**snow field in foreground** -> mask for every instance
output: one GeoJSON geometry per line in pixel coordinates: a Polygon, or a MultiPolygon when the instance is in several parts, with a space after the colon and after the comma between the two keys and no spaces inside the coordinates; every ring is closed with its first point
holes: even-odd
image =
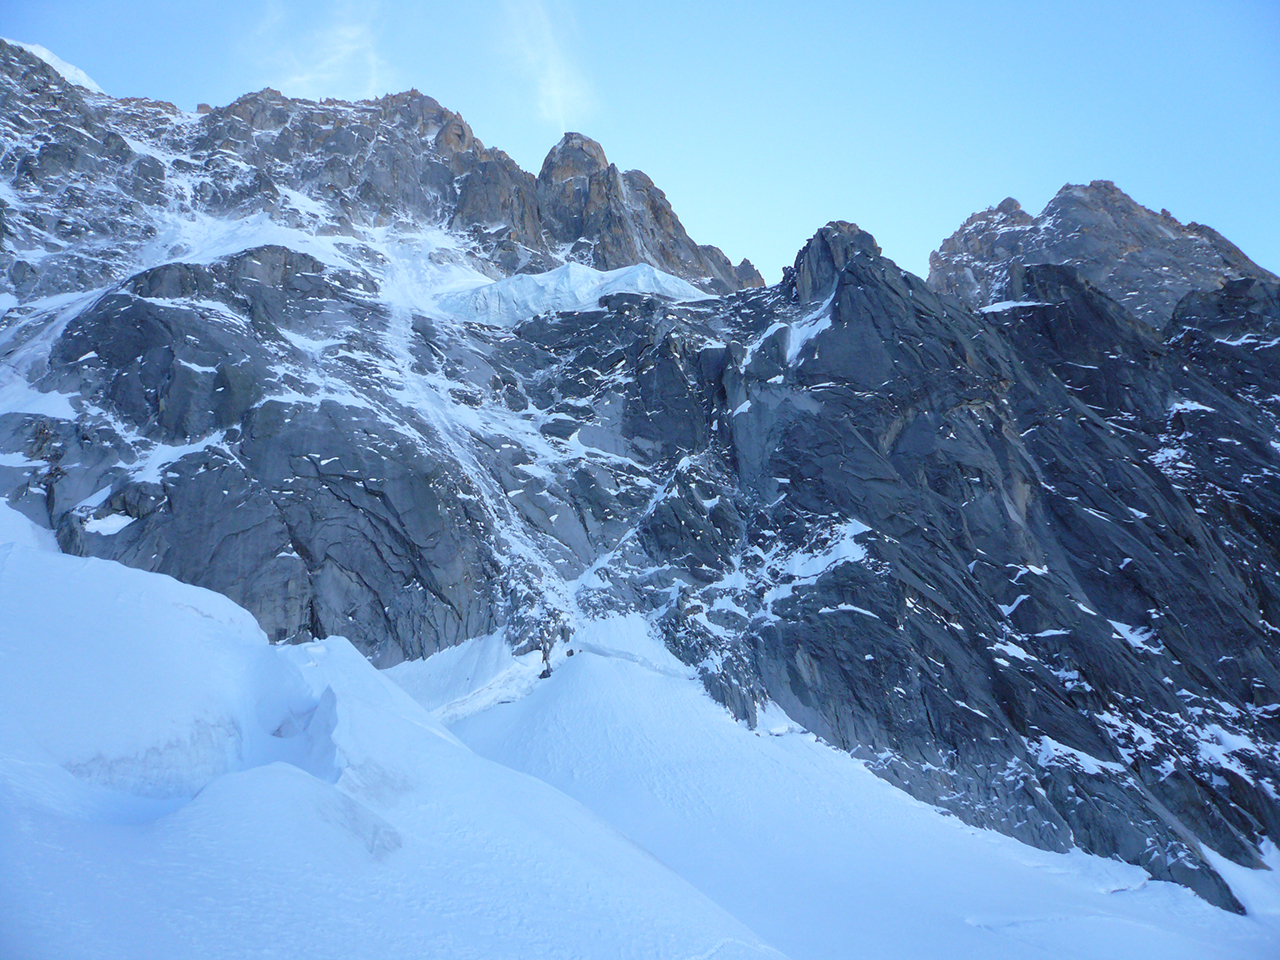
{"type": "Polygon", "coordinates": [[[1272,877],[1223,866],[1252,915],[1243,919],[1214,909],[1178,886],[1148,882],[1137,868],[1080,854],[1052,855],[961,824],[905,796],[772,710],[750,731],[708,699],[692,671],[652,638],[639,615],[579,625],[572,658],[557,650],[553,676],[541,682],[539,656],[513,659],[499,637],[486,637],[380,674],[341,637],[294,647],[271,647],[247,613],[219,595],[110,562],[63,556],[27,521],[0,504],[0,861],[0,956],[18,958],[327,957],[633,957],[686,958],[819,957],[972,958],[1274,958],[1280,951],[1280,897],[1272,877]]]}

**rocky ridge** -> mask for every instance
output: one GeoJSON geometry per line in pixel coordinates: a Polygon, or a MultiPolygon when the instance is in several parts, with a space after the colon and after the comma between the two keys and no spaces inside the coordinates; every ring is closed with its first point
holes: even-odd
{"type": "Polygon", "coordinates": [[[1241,250],[1210,227],[1195,223],[1182,224],[1166,210],[1156,213],[1136,203],[1109,181],[1092,181],[1089,185],[1065,185],[1036,218],[1029,215],[1013,197],[972,216],[930,256],[929,284],[935,289],[952,295],[975,308],[995,303],[1008,280],[1007,265],[1047,263],[1074,266],[1086,280],[1130,310],[1137,318],[1160,331],[1168,323],[1179,300],[1192,290],[1211,290],[1232,278],[1249,277],[1274,281],[1278,278],[1251,261],[1241,250]]]}
{"type": "Polygon", "coordinates": [[[575,625],[604,610],[641,613],[734,715],[750,723],[766,700],[917,797],[1038,846],[1115,855],[1233,910],[1241,907],[1202,848],[1258,868],[1262,844],[1280,834],[1280,656],[1277,652],[1277,338],[1280,292],[1267,278],[1212,282],[1180,299],[1161,335],[1148,321],[1167,295],[1121,302],[1074,265],[985,261],[993,306],[979,311],[896,267],[856,225],[829,223],[803,248],[781,285],[686,302],[616,289],[586,308],[491,324],[449,309],[449,294],[569,255],[612,266],[623,235],[654,258],[688,253],[682,231],[645,232],[664,217],[658,195],[607,165],[597,145],[568,136],[538,178],[516,172],[416,94],[360,105],[301,105],[263,94],[195,119],[154,103],[112,101],[75,90],[27,55],[1,48],[9,147],[1,162],[10,305],[0,327],[0,493],[56,533],[64,550],[164,572],[232,596],[281,642],[342,633],[382,666],[499,630],[517,651],[573,641],[575,625]]]}
{"type": "Polygon", "coordinates": [[[41,250],[39,263],[0,254],[0,265],[19,301],[118,279],[121,266],[146,250],[147,240],[164,240],[152,220],[157,212],[236,219],[263,213],[284,224],[356,238],[373,229],[428,224],[446,227],[467,240],[460,252],[493,277],[546,270],[570,260],[607,269],[645,262],[717,294],[764,283],[747,260],[735,268],[717,248],[692,243],[660,189],[639,171],[620,172],[606,161],[601,146],[579,134],[568,134],[549,153],[537,180],[502,151],[484,146],[461,117],[416,90],[359,103],[294,101],[269,88],[199,114],[184,114],[170,104],[134,98],[119,100],[72,86],[47,64],[21,48],[3,44],[0,55],[6,148],[2,170],[19,194],[0,198],[0,239],[11,238],[8,249],[41,250]],[[593,183],[575,216],[549,185],[567,189],[583,178],[593,183]],[[590,155],[599,168],[580,175],[579,154],[590,155]],[[74,241],[76,253],[58,256],[74,241]]]}

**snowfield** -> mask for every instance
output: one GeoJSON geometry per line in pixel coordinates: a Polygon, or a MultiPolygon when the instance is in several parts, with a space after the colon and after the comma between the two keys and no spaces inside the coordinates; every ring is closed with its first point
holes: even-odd
{"type": "Polygon", "coordinates": [[[1139,868],[1080,854],[1054,855],[963,825],[902,794],[772,710],[753,732],[709,700],[691,671],[654,640],[639,615],[584,623],[546,681],[538,657],[512,658],[499,637],[487,637],[380,674],[341,637],[289,648],[270,646],[250,615],[219,595],[111,562],[60,555],[47,535],[5,506],[0,511],[0,914],[0,954],[7,958],[338,957],[989,958],[1272,958],[1280,951],[1280,895],[1272,879],[1222,865],[1252,915],[1240,918],[1209,906],[1181,887],[1147,881],[1139,868]]]}
{"type": "Polygon", "coordinates": [[[610,271],[600,271],[581,264],[571,262],[552,270],[534,275],[520,274],[468,290],[452,292],[440,297],[437,307],[447,315],[463,320],[501,326],[510,326],[541,313],[594,309],[601,297],[617,293],[633,293],[662,296],[678,301],[705,300],[709,295],[681,279],[642,263],[610,271]]]}
{"type": "MultiPolygon", "coordinates": [[[[43,459],[23,432],[0,455],[0,474],[27,511],[70,505],[69,523],[97,543],[125,544],[147,527],[121,508],[90,515],[113,495],[237,453],[226,423],[194,433],[153,432],[97,403],[72,365],[103,362],[96,341],[50,381],[51,357],[68,326],[146,270],[174,263],[210,267],[271,244],[317,259],[335,285],[314,315],[300,293],[280,315],[279,337],[236,340],[262,350],[263,406],[352,411],[365,436],[448,465],[440,487],[474,503],[516,596],[505,609],[573,632],[553,648],[548,678],[539,652],[516,658],[500,632],[380,672],[342,636],[289,647],[270,644],[252,614],[221,595],[115,562],[62,555],[53,536],[0,501],[0,960],[555,958],[874,960],[1276,960],[1280,955],[1280,882],[1274,872],[1247,870],[1205,852],[1249,914],[1237,917],[1121,861],[1037,850],[913,800],[766,704],[753,730],[710,699],[696,671],[673,656],[642,613],[604,615],[610,579],[637,576],[637,525],[592,541],[560,486],[583,467],[620,508],[608,523],[678,500],[683,482],[700,517],[721,499],[703,497],[691,455],[656,480],[647,458],[631,459],[625,430],[626,364],[599,370],[582,360],[581,380],[604,383],[589,423],[493,386],[520,322],[560,311],[596,309],[602,296],[632,292],[685,303],[706,298],[695,286],[644,263],[602,273],[580,263],[506,279],[465,235],[409,218],[350,223],[337,195],[310,173],[258,189],[250,162],[219,148],[204,170],[186,158],[201,119],[152,107],[124,125],[130,152],[163,168],[165,188],[110,230],[65,247],[34,225],[60,218],[69,171],[26,193],[0,184],[10,222],[33,225],[11,251],[59,272],[101,260],[112,268],[23,299],[1,290],[0,412],[66,420],[85,456],[43,459]],[[204,204],[215,175],[247,192],[245,206],[204,204]],[[79,471],[38,506],[29,498],[58,468],[79,471]],[[82,395],[38,387],[79,383],[82,395]],[[114,443],[110,468],[93,455],[114,443]]],[[[771,430],[771,410],[834,323],[832,298],[801,308],[744,308],[745,349],[742,374],[756,353],[782,371],[740,382],[732,415],[771,430]]],[[[841,565],[866,560],[868,525],[844,515],[805,546],[760,552],[763,616],[841,565]]],[[[190,311],[190,330],[234,329],[252,318],[221,280],[220,299],[148,289],[146,309],[190,311]]],[[[1163,656],[1161,637],[1129,616],[1110,622],[1126,653],[1163,656]]],[[[1201,751],[1226,770],[1246,740],[1207,720],[1201,751]]],[[[77,218],[115,224],[119,184],[104,177],[77,218]]],[[[721,611],[750,613],[732,598],[754,584],[738,560],[716,583],[721,611]]],[[[24,46],[98,102],[106,97],[88,76],[41,47],[24,46]]],[[[1044,736],[1032,749],[1117,775],[1123,770],[1044,736]]],[[[1177,480],[1195,457],[1172,435],[1151,462],[1177,480]]],[[[568,378],[578,360],[548,338],[545,359],[568,378]]],[[[216,377],[215,359],[178,360],[170,372],[216,377]]],[[[880,620],[854,596],[819,610],[880,620]]],[[[37,156],[52,127],[20,131],[28,156],[37,156]]],[[[294,450],[316,472],[343,457],[294,450]]],[[[1018,660],[1036,658],[1011,638],[991,648],[1018,660]]],[[[1040,304],[1009,300],[980,308],[992,316],[1040,304]]],[[[1208,405],[1180,398],[1168,413],[1214,413],[1208,405]]],[[[1007,618],[1033,594],[1021,592],[996,606],[1007,618]]],[[[574,320],[544,319],[530,326],[572,332],[574,320]]],[[[279,555],[301,560],[292,537],[279,555]]]]}

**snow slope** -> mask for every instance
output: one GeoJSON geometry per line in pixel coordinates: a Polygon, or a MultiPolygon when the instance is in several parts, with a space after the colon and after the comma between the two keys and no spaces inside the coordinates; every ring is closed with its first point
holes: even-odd
{"type": "Polygon", "coordinates": [[[482,640],[392,669],[389,674],[449,724],[456,736],[482,755],[535,776],[581,801],[793,958],[1055,958],[1059,960],[1192,960],[1270,958],[1280,955],[1280,888],[1272,877],[1221,864],[1252,915],[1242,918],[1217,910],[1177,885],[1149,881],[1140,868],[1075,852],[1065,856],[1036,850],[1003,836],[965,826],[893,788],[848,756],[818,742],[775,711],[764,713],[758,731],[749,730],[708,699],[691,671],[649,636],[642,618],[635,616],[585,626],[574,639],[575,657],[560,656],[550,679],[538,681],[531,667],[501,662],[491,641],[482,640]]]}
{"type": "MultiPolygon", "coordinates": [[[[554,788],[474,755],[339,637],[298,647],[270,647],[249,614],[218,595],[113,563],[9,544],[0,547],[0,869],[0,956],[14,958],[332,957],[765,957],[778,955],[668,868],[554,788]]],[[[6,506],[0,530],[29,539],[6,506]]]]}
{"type": "Polygon", "coordinates": [[[617,293],[635,293],[664,296],[679,301],[705,299],[708,295],[681,279],[658,270],[645,263],[604,272],[576,263],[569,263],[550,271],[532,275],[520,274],[469,290],[450,293],[440,297],[438,309],[457,318],[496,325],[509,326],[529,317],[546,312],[594,309],[601,297],[617,293]]]}
{"type": "Polygon", "coordinates": [[[1213,908],[1181,887],[1147,881],[1139,868],[1076,853],[1053,855],[959,823],[908,797],[770,710],[752,732],[708,699],[694,673],[654,640],[640,614],[579,624],[571,658],[560,648],[551,678],[539,681],[539,656],[514,658],[496,634],[378,673],[341,637],[295,647],[270,647],[249,614],[219,595],[107,561],[63,556],[19,514],[0,510],[0,738],[0,955],[17,958],[302,955],[317,957],[768,957],[828,957],[1271,959],[1280,951],[1280,894],[1274,879],[1220,864],[1251,913],[1241,918],[1213,908]]]}

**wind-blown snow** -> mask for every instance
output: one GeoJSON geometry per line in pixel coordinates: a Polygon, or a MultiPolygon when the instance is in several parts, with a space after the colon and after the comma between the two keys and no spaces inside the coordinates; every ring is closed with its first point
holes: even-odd
{"type": "Polygon", "coordinates": [[[41,45],[25,43],[4,38],[0,38],[11,45],[21,48],[42,60],[55,70],[65,79],[74,85],[83,87],[94,93],[102,94],[106,92],[81,69],[66,62],[41,45]]]}
{"type": "Polygon", "coordinates": [[[616,293],[636,293],[662,296],[679,301],[703,299],[709,296],[681,279],[662,272],[645,263],[604,272],[576,263],[569,263],[550,271],[534,275],[517,275],[469,290],[447,294],[439,299],[438,308],[445,313],[461,319],[506,326],[542,313],[596,308],[599,298],[616,293]]]}

